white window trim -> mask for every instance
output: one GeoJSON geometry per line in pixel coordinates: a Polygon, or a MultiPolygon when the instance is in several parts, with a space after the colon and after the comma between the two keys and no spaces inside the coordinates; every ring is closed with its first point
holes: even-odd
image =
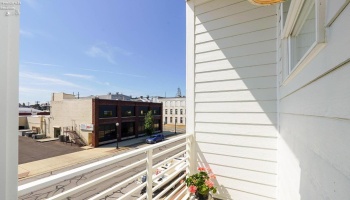
{"type": "MultiPolygon", "coordinates": [[[[316,39],[309,49],[300,60],[294,67],[292,71],[291,69],[292,65],[291,61],[292,55],[290,42],[292,42],[290,38],[293,30],[295,28],[297,20],[300,14],[303,5],[306,0],[295,0],[291,2],[286,21],[283,28],[282,35],[281,39],[288,41],[288,45],[282,51],[288,51],[288,62],[286,62],[288,66],[284,66],[284,69],[288,70],[288,74],[282,84],[285,85],[291,80],[318,54],[325,46],[325,41],[326,43],[325,36],[325,10],[326,5],[325,0],[315,0],[316,29],[316,39]]],[[[313,4],[308,5],[312,6],[313,4]]]]}

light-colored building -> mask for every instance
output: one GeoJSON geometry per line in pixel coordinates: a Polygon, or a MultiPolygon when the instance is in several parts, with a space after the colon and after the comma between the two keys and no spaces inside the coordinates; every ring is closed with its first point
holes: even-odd
{"type": "Polygon", "coordinates": [[[158,102],[161,102],[163,105],[163,122],[166,124],[175,124],[175,121],[177,125],[186,125],[186,97],[168,97],[170,98],[164,97],[158,97],[158,102]]]}
{"type": "Polygon", "coordinates": [[[93,142],[89,140],[89,134],[92,134],[92,130],[81,130],[80,127],[81,124],[92,124],[92,98],[81,99],[77,99],[75,95],[63,93],[53,93],[51,101],[51,113],[50,133],[49,137],[56,138],[60,135],[64,135],[68,133],[64,131],[74,131],[83,139],[86,144],[90,144],[93,142]]]}
{"type": "Polygon", "coordinates": [[[319,0],[292,0],[285,3],[266,6],[252,5],[249,1],[233,0],[187,0],[187,87],[186,94],[187,116],[187,133],[195,133],[196,145],[193,147],[197,157],[193,159],[193,163],[210,167],[217,176],[215,183],[218,187],[217,197],[224,199],[247,200],[265,200],[269,199],[290,200],[315,199],[350,199],[350,133],[350,52],[350,10],[349,1],[319,0]]]}
{"type": "Polygon", "coordinates": [[[78,97],[84,99],[88,98],[89,99],[96,98],[103,99],[118,100],[129,101],[131,100],[131,96],[123,95],[122,93],[116,92],[115,94],[111,93],[109,93],[105,95],[92,95],[85,97],[78,97]]]}

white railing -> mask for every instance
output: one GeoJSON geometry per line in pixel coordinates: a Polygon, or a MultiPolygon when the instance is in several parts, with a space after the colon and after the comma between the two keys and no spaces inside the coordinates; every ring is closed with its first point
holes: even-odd
{"type": "MultiPolygon", "coordinates": [[[[107,189],[90,198],[91,199],[98,199],[105,196],[110,193],[119,189],[131,181],[136,180],[143,175],[147,175],[146,182],[142,183],[117,199],[127,199],[132,194],[140,190],[146,186],[146,192],[137,199],[158,199],[163,196],[172,188],[183,179],[190,170],[190,148],[193,135],[191,134],[187,134],[152,145],[128,152],[109,158],[86,165],[64,172],[22,185],[18,187],[18,197],[47,187],[94,170],[119,162],[128,158],[142,154],[145,155],[145,158],[127,166],[116,170],[70,189],[49,198],[50,199],[64,199],[85,190],[134,168],[146,163],[146,169],[107,189]],[[178,157],[183,154],[187,157],[182,161],[170,166],[169,168],[154,176],[154,171],[159,167],[178,157]],[[186,149],[162,161],[155,165],[153,165],[153,159],[157,158],[180,148],[184,147],[186,145],[186,149]],[[175,146],[154,155],[153,154],[153,150],[168,144],[178,141],[186,138],[186,142],[175,146]],[[154,186],[154,181],[171,170],[175,171],[168,175],[166,179],[154,186]],[[161,192],[154,197],[153,192],[161,188],[162,188],[161,192]],[[178,175],[182,172],[186,170],[186,173],[178,175]],[[177,171],[173,169],[177,167],[177,171]]],[[[166,199],[172,198],[180,189],[179,187],[168,194],[166,199]]],[[[183,182],[180,186],[184,186],[183,182]]]]}

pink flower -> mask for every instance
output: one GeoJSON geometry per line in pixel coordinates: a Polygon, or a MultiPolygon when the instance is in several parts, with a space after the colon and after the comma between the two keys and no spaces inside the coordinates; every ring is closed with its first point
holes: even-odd
{"type": "Polygon", "coordinates": [[[208,186],[208,188],[212,188],[214,185],[215,184],[211,181],[210,180],[206,180],[205,183],[206,186],[208,186]]]}
{"type": "Polygon", "coordinates": [[[212,171],[212,169],[208,167],[207,168],[207,172],[211,173],[212,171]]]}
{"type": "Polygon", "coordinates": [[[198,171],[205,171],[205,168],[203,167],[198,167],[198,169],[197,167],[198,171]]]}
{"type": "Polygon", "coordinates": [[[213,174],[211,174],[210,177],[212,179],[216,179],[216,176],[213,174]]]}
{"type": "Polygon", "coordinates": [[[195,192],[196,194],[197,188],[197,187],[193,185],[192,185],[190,186],[189,187],[189,192],[194,194],[195,192]]]}

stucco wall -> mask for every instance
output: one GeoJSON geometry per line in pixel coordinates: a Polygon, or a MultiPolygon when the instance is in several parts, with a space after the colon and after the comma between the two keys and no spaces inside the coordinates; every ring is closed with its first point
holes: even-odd
{"type": "MultiPolygon", "coordinates": [[[[350,140],[350,81],[349,77],[350,71],[350,56],[349,52],[350,42],[350,8],[349,4],[342,12],[342,5],[345,1],[338,1],[328,0],[327,4],[326,13],[327,18],[326,22],[337,16],[335,20],[326,30],[326,45],[303,69],[287,82],[288,73],[284,64],[286,59],[280,49],[278,69],[280,88],[280,131],[278,147],[278,199],[285,200],[298,200],[321,199],[343,200],[350,198],[350,150],[349,146],[350,140]],[[335,13],[340,13],[339,17],[335,13]]],[[[279,46],[284,46],[282,41],[279,46]]]]}
{"type": "Polygon", "coordinates": [[[80,131],[80,124],[92,124],[92,99],[67,99],[59,101],[51,101],[51,117],[52,117],[50,125],[50,137],[54,137],[54,127],[63,127],[69,127],[74,129],[77,133],[81,135],[87,144],[88,139],[88,135],[89,131],[80,131]]]}
{"type": "Polygon", "coordinates": [[[28,125],[27,116],[19,116],[18,119],[18,125],[21,126],[25,126],[23,127],[28,128],[28,125]]]}

